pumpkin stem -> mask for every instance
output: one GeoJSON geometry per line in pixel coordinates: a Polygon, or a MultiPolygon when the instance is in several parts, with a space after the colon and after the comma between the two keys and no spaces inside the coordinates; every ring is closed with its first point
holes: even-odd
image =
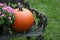
{"type": "Polygon", "coordinates": [[[22,6],[19,1],[17,5],[19,9],[19,11],[24,11],[22,10],[22,6]]]}

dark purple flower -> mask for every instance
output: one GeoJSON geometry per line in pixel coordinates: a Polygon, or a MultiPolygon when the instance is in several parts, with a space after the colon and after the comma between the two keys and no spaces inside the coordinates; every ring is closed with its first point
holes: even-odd
{"type": "Polygon", "coordinates": [[[2,17],[6,15],[5,14],[1,14],[0,16],[2,17]]]}
{"type": "Polygon", "coordinates": [[[4,6],[2,9],[10,13],[13,13],[14,9],[8,6],[4,6]]]}
{"type": "Polygon", "coordinates": [[[7,6],[5,3],[2,5],[7,6]]]}
{"type": "Polygon", "coordinates": [[[3,6],[2,2],[1,4],[0,2],[0,6],[3,6]]]}
{"type": "Polygon", "coordinates": [[[4,2],[4,4],[0,3],[0,6],[7,6],[4,2]]]}
{"type": "Polygon", "coordinates": [[[1,11],[0,13],[1,15],[1,11]]]}
{"type": "Polygon", "coordinates": [[[11,20],[11,17],[9,15],[8,19],[11,20]]]}

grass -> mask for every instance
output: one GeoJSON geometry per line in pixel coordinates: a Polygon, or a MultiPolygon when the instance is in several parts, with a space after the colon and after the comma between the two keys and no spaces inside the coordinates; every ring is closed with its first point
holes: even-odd
{"type": "MultiPolygon", "coordinates": [[[[46,28],[46,30],[44,34],[44,40],[60,40],[60,0],[25,0],[29,2],[31,7],[37,9],[39,11],[46,13],[48,17],[48,24],[46,28]]],[[[26,40],[26,39],[21,37],[20,39],[20,37],[13,40],[26,40]]],[[[33,38],[32,40],[34,40],[33,38]]],[[[12,40],[12,39],[11,38],[11,40],[12,40]]]]}

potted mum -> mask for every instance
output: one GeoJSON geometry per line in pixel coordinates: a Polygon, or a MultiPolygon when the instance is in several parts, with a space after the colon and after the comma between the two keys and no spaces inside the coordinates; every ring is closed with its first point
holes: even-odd
{"type": "Polygon", "coordinates": [[[13,13],[14,9],[10,7],[5,4],[0,3],[0,34],[5,33],[9,32],[8,31],[8,29],[7,31],[8,27],[10,27],[12,25],[14,18],[13,13]]]}

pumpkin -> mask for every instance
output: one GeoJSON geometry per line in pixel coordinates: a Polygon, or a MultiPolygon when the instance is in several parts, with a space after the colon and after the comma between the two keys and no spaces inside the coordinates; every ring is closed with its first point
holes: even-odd
{"type": "Polygon", "coordinates": [[[32,12],[27,9],[23,8],[22,7],[22,11],[18,11],[20,10],[18,8],[13,11],[15,12],[13,12],[15,17],[14,20],[12,28],[17,32],[21,32],[29,30],[31,26],[32,26],[34,22],[34,18],[32,12]]]}

